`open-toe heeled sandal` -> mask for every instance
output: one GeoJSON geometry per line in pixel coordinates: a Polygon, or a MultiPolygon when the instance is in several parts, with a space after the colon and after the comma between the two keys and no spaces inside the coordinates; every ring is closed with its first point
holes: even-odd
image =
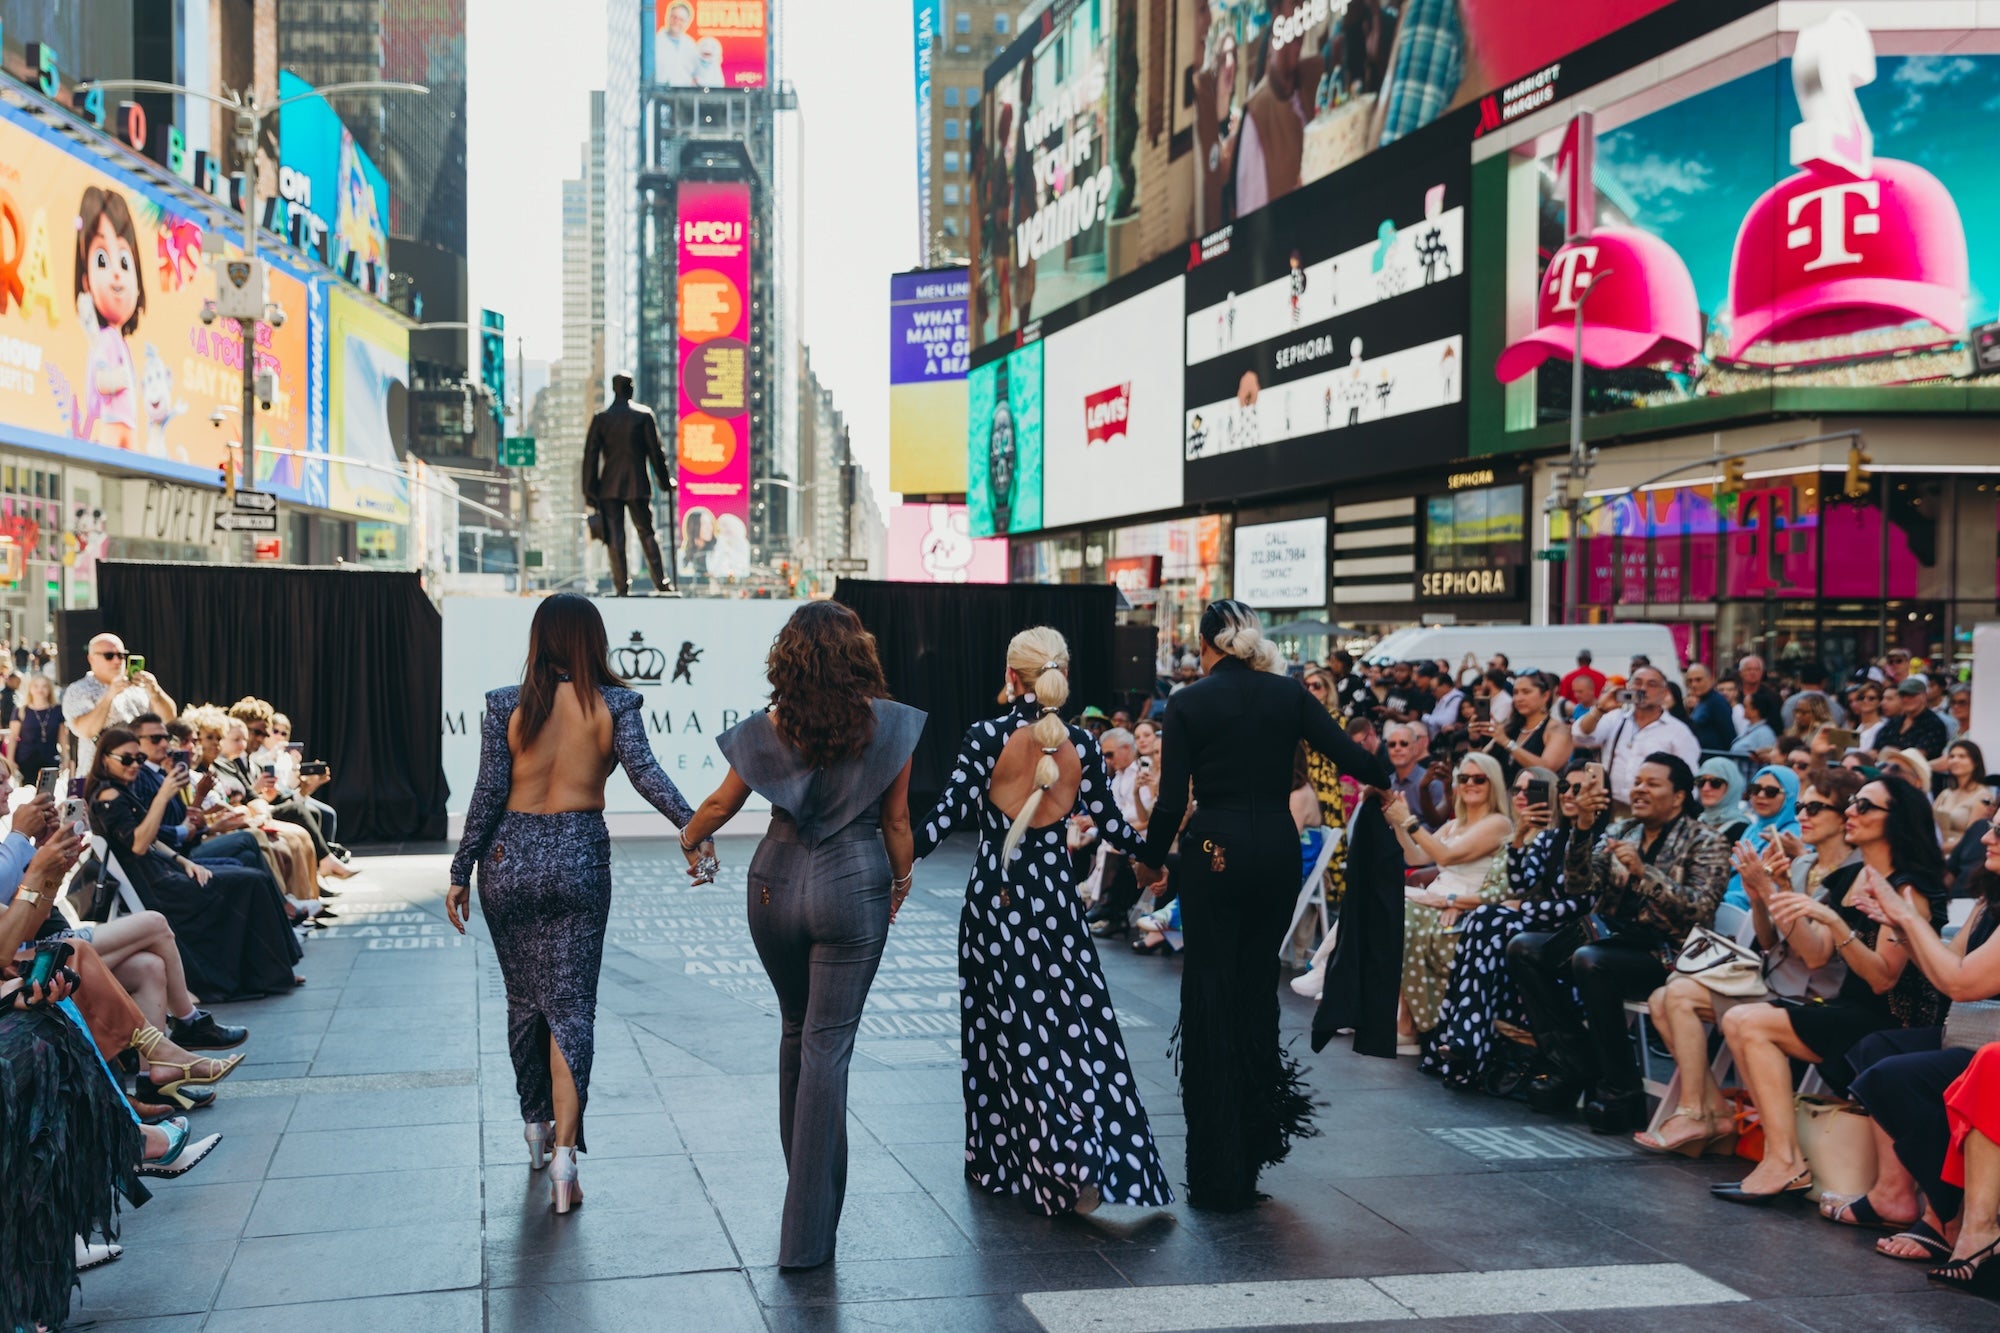
{"type": "Polygon", "coordinates": [[[1996,1240],[1968,1257],[1951,1261],[1929,1272],[1927,1276],[1933,1281],[1962,1290],[1985,1296],[2000,1295],[2000,1264],[1994,1261],[1996,1247],[2000,1247],[2000,1240],[1996,1240]]]}

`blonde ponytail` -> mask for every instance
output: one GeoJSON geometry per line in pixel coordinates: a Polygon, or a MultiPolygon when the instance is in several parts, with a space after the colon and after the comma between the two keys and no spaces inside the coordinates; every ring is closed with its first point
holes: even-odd
{"type": "Polygon", "coordinates": [[[1259,671],[1279,673],[1284,670],[1282,657],[1276,645],[1263,637],[1261,622],[1256,611],[1241,602],[1224,600],[1212,603],[1205,611],[1201,626],[1202,636],[1220,653],[1242,661],[1259,671]]]}
{"type": "Polygon", "coordinates": [[[1003,845],[1002,868],[1010,861],[1038,811],[1047,790],[1059,779],[1060,771],[1056,756],[1068,739],[1068,728],[1059,713],[1068,698],[1069,681],[1066,672],[1070,657],[1062,634],[1049,627],[1035,627],[1018,633],[1009,644],[1006,663],[1029,687],[1042,710],[1030,732],[1042,751],[1034,770],[1034,788],[1009,827],[1003,845]]]}

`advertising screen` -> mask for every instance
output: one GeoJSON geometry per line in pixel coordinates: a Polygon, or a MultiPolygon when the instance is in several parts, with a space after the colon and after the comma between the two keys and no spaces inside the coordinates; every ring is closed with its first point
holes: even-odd
{"type": "Polygon", "coordinates": [[[1043,522],[1050,527],[1177,508],[1182,502],[1182,384],[1181,361],[1184,280],[1178,276],[1046,339],[1043,430],[1043,522]]]}
{"type": "Polygon", "coordinates": [[[328,430],[337,447],[330,469],[327,507],[364,518],[398,523],[409,521],[410,489],[405,473],[408,381],[408,331],[371,303],[335,287],[327,295],[328,430]]]}
{"type": "Polygon", "coordinates": [[[1235,533],[1234,589],[1237,599],[1256,608],[1312,609],[1324,606],[1326,599],[1326,554],[1327,518],[1320,517],[1237,527],[1235,533]]]}
{"type": "Polygon", "coordinates": [[[647,81],[671,87],[719,89],[765,87],[767,76],[766,0],[652,0],[648,40],[643,44],[642,75],[647,81]]]}
{"type": "Polygon", "coordinates": [[[939,37],[944,13],[942,0],[912,0],[912,28],[914,64],[917,194],[919,217],[918,241],[921,253],[928,253],[931,227],[930,210],[933,84],[932,71],[934,46],[939,37]]]}
{"type": "Polygon", "coordinates": [[[750,190],[744,183],[682,181],[677,188],[677,277],[678,400],[676,444],[680,483],[679,565],[683,576],[697,578],[745,577],[750,572],[749,489],[751,440],[748,395],[748,359],[750,331],[750,190]]]}
{"type": "Polygon", "coordinates": [[[906,495],[959,494],[966,490],[965,464],[967,339],[966,324],[968,277],[963,267],[891,275],[890,326],[890,489],[906,495]]]}
{"type": "MultiPolygon", "coordinates": [[[[200,310],[216,293],[210,265],[202,253],[203,219],[180,214],[171,197],[124,173],[84,163],[10,108],[0,108],[0,418],[23,443],[93,465],[134,469],[210,486],[241,432],[242,340],[235,321],[201,322],[200,310]]],[[[272,371],[278,384],[269,409],[256,413],[257,441],[262,449],[308,452],[308,357],[315,335],[303,277],[268,257],[270,298],[288,314],[282,327],[258,324],[254,368],[272,371]]],[[[305,459],[267,451],[259,455],[259,482],[289,499],[301,499],[305,459]]]]}
{"type": "Polygon", "coordinates": [[[1008,542],[1003,538],[972,538],[967,506],[942,503],[901,504],[891,511],[888,523],[887,578],[892,581],[940,583],[1003,583],[1008,581],[1008,542]]]}
{"type": "Polygon", "coordinates": [[[1524,304],[1506,331],[1510,345],[1497,368],[1510,380],[1541,362],[1533,393],[1536,421],[1568,420],[1570,351],[1550,344],[1549,324],[1570,325],[1576,304],[1555,308],[1602,269],[1605,281],[1584,304],[1587,412],[1650,411],[1751,391],[1858,390],[1958,383],[1973,369],[1973,331],[2000,318],[2000,237],[1988,223],[2000,206],[1988,121],[2000,98],[2000,20],[1967,43],[1962,32],[1871,32],[1850,15],[1839,13],[1798,33],[1798,55],[1744,73],[1741,60],[1698,69],[1674,83],[1598,109],[1591,234],[1568,242],[1563,193],[1552,179],[1513,186],[1538,191],[1542,226],[1517,242],[1537,245],[1539,310],[1524,304]]]}
{"type": "Polygon", "coordinates": [[[973,536],[984,537],[1036,531],[1043,526],[1042,402],[1044,345],[1036,341],[971,372],[967,380],[967,503],[973,536]]]}
{"type": "Polygon", "coordinates": [[[1238,225],[1224,241],[1208,246],[1186,277],[1184,450],[1186,499],[1215,500],[1408,468],[1463,455],[1463,363],[1468,291],[1465,269],[1466,160],[1463,146],[1427,160],[1381,155],[1355,169],[1357,179],[1315,184],[1238,225]]]}
{"type": "MultiPolygon", "coordinates": [[[[389,271],[388,248],[389,188],[385,177],[325,99],[306,97],[282,107],[279,113],[281,156],[280,192],[295,206],[305,209],[316,220],[312,235],[300,239],[341,276],[378,296],[387,296],[389,271]]],[[[290,72],[280,72],[280,97],[289,98],[311,93],[313,86],[290,72]]]]}
{"type": "Polygon", "coordinates": [[[1462,107],[1480,104],[1469,135],[1491,118],[1494,128],[1553,100],[1565,56],[1674,3],[1670,0],[1168,0],[1149,5],[1115,5],[1108,0],[1056,0],[990,68],[972,128],[975,274],[974,347],[1007,334],[1155,257],[1219,230],[1462,107]]]}

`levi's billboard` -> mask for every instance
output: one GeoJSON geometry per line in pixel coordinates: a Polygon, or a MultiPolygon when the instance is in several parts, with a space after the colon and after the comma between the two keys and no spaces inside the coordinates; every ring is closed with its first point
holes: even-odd
{"type": "MultiPolygon", "coordinates": [[[[1545,170],[1507,173],[1505,192],[1535,191],[1540,226],[1518,232],[1509,274],[1534,276],[1535,290],[1510,293],[1506,349],[1479,372],[1510,384],[1507,418],[1516,432],[1568,419],[1574,322],[1583,307],[1586,412],[1593,415],[1678,409],[1677,423],[1769,409],[1747,392],[1841,390],[1843,406],[1856,408],[1853,391],[1961,386],[1974,371],[1972,332],[2000,317],[2000,174],[1995,174],[1990,118],[2000,96],[2000,20],[1980,19],[1976,36],[1920,28],[1920,13],[1873,5],[1868,26],[1841,9],[1799,30],[1792,57],[1759,64],[1769,40],[1760,38],[1596,109],[1592,153],[1578,154],[1574,127],[1560,147],[1547,137],[1545,170]],[[1910,29],[1891,28],[1906,11],[1910,29]]],[[[1963,402],[1886,397],[1907,407],[1963,406],[1963,402]]],[[[1481,451],[1518,446],[1488,438],[1481,451]]]]}
{"type": "Polygon", "coordinates": [[[1053,0],[990,67],[970,121],[974,348],[1009,335],[1160,256],[1208,236],[1462,109],[1467,139],[1487,115],[1497,126],[1539,107],[1564,85],[1563,66],[1572,54],[1660,11],[1672,16],[1676,0],[1165,0],[1127,5],[1105,0],[1053,0]]]}
{"type": "Polygon", "coordinates": [[[1046,338],[1043,399],[1043,524],[1049,528],[1173,509],[1182,504],[1180,353],[1184,279],[1180,275],[1046,338]]]}

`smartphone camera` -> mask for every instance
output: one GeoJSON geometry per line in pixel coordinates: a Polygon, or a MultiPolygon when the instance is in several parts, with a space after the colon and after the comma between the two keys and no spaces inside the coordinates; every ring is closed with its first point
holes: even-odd
{"type": "Polygon", "coordinates": [[[127,661],[127,671],[128,679],[137,679],[146,669],[146,659],[143,654],[129,654],[127,661]]]}
{"type": "Polygon", "coordinates": [[[168,753],[170,765],[186,768],[191,767],[193,755],[191,750],[182,748],[169,749],[168,753]]]}

